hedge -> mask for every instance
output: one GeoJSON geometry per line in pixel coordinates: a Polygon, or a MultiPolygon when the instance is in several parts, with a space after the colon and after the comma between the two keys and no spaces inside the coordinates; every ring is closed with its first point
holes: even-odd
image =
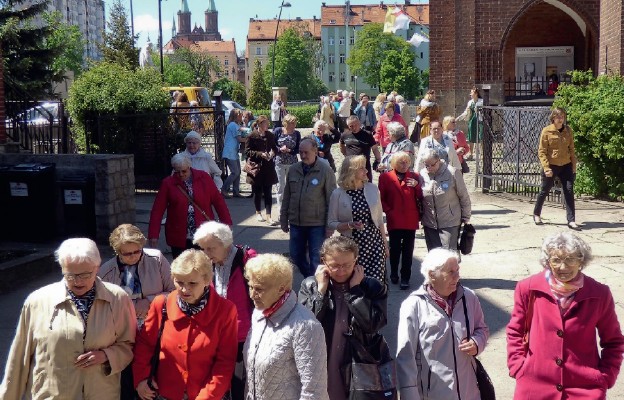
{"type": "MultiPolygon", "coordinates": [[[[297,126],[300,128],[311,128],[313,125],[312,119],[315,115],[317,111],[318,107],[317,105],[305,105],[301,106],[296,106],[288,107],[287,109],[289,113],[294,115],[297,119],[297,126]]],[[[250,109],[255,117],[260,115],[264,115],[270,118],[270,109],[256,110],[252,110],[250,109]]]]}

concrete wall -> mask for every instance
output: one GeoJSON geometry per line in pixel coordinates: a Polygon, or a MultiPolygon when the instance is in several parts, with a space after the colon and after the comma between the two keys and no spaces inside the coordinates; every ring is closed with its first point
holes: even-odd
{"type": "MultiPolygon", "coordinates": [[[[121,223],[135,223],[135,196],[134,155],[101,155],[45,154],[19,154],[0,154],[0,165],[15,165],[23,163],[52,163],[56,164],[55,175],[56,182],[75,179],[80,177],[90,179],[94,182],[95,190],[93,201],[95,213],[95,240],[102,243],[106,243],[111,231],[121,223]]],[[[57,225],[59,229],[59,234],[63,235],[64,218],[63,204],[61,200],[57,207],[57,225]]],[[[57,184],[57,190],[61,197],[60,190],[57,184]]]]}

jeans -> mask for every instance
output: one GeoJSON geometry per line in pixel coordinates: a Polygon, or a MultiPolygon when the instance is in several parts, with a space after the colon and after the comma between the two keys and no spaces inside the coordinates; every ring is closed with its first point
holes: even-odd
{"type": "Polygon", "coordinates": [[[442,248],[457,251],[458,247],[459,230],[461,225],[458,226],[434,229],[435,228],[424,227],[425,239],[428,252],[429,251],[435,248],[442,248]]]}
{"type": "Polygon", "coordinates": [[[415,238],[415,230],[398,229],[388,230],[389,236],[390,264],[391,268],[391,278],[399,278],[398,269],[399,261],[401,260],[400,278],[402,282],[409,282],[411,275],[412,258],[413,254],[415,238]]]}
{"type": "Polygon", "coordinates": [[[575,207],[573,190],[574,180],[574,174],[572,170],[572,163],[567,164],[562,166],[550,165],[553,175],[552,177],[546,177],[542,170],[542,184],[540,193],[538,194],[534,208],[534,215],[541,216],[541,213],[544,202],[554,184],[554,178],[559,177],[562,187],[566,211],[566,216],[568,223],[575,221],[575,207]]]}
{"type": "Polygon", "coordinates": [[[231,186],[233,185],[233,194],[238,195],[240,191],[240,182],[241,168],[239,159],[234,160],[225,158],[226,164],[230,172],[223,184],[222,190],[225,192],[229,191],[231,186]]]}
{"type": "Polygon", "coordinates": [[[299,226],[290,224],[290,239],[289,244],[290,256],[293,261],[305,278],[314,275],[316,269],[320,263],[320,249],[322,244],[325,239],[326,226],[299,226]],[[308,252],[306,255],[306,248],[308,252]]]}
{"type": "Polygon", "coordinates": [[[276,201],[278,212],[281,212],[281,207],[283,195],[284,188],[286,183],[286,178],[287,172],[291,164],[275,164],[275,170],[277,174],[278,178],[277,188],[276,201]]]}

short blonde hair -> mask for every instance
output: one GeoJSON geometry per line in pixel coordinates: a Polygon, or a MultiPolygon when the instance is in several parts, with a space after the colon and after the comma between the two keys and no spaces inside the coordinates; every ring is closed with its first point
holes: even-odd
{"type": "Polygon", "coordinates": [[[131,224],[121,224],[115,228],[112,232],[109,237],[109,241],[110,245],[114,251],[118,254],[121,246],[128,243],[136,244],[142,247],[146,245],[146,239],[144,235],[139,228],[131,224]]]}
{"type": "Polygon", "coordinates": [[[292,290],[293,274],[293,265],[288,258],[278,254],[262,254],[250,259],[249,259],[245,266],[245,278],[249,280],[253,279],[270,286],[281,285],[287,290],[292,290]]]}
{"type": "Polygon", "coordinates": [[[404,151],[399,151],[395,153],[391,157],[390,161],[390,165],[392,169],[396,169],[396,167],[397,163],[401,161],[406,160],[410,163],[412,162],[412,158],[409,153],[408,153],[404,151]]]}
{"type": "MultiPolygon", "coordinates": [[[[349,156],[345,157],[343,161],[340,169],[337,183],[342,189],[346,190],[350,190],[355,189],[355,171],[361,168],[366,166],[366,160],[365,156],[361,155],[355,156],[349,156]]],[[[365,181],[368,181],[367,177],[365,181]]]]}
{"type": "Polygon", "coordinates": [[[448,115],[444,117],[442,123],[442,127],[444,131],[448,130],[448,125],[456,118],[450,115],[448,115]]]}
{"type": "Polygon", "coordinates": [[[379,103],[383,103],[386,99],[386,95],[385,93],[381,93],[377,95],[375,99],[375,102],[379,103]]]}
{"type": "Polygon", "coordinates": [[[171,272],[172,276],[187,276],[196,271],[208,282],[212,281],[213,275],[212,262],[203,251],[195,249],[188,249],[181,253],[178,257],[174,259],[171,265],[171,272]]]}
{"type": "Polygon", "coordinates": [[[296,123],[297,121],[297,117],[292,114],[288,114],[283,117],[283,122],[284,124],[291,123],[291,122],[296,123]]]}
{"type": "Polygon", "coordinates": [[[389,102],[385,104],[384,109],[387,110],[391,109],[394,110],[395,106],[393,102],[389,101],[389,102]]]}

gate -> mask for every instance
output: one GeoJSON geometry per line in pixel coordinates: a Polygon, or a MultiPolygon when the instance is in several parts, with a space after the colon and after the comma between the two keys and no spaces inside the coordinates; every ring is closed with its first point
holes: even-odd
{"type": "MultiPolygon", "coordinates": [[[[480,111],[479,123],[484,128],[481,143],[477,143],[477,148],[482,145],[482,150],[477,156],[476,187],[482,188],[483,192],[501,192],[527,196],[533,198],[539,193],[541,182],[541,174],[542,168],[538,158],[538,149],[540,133],[544,127],[550,124],[549,118],[550,112],[550,107],[520,107],[484,106],[480,111]]],[[[549,200],[560,201],[561,193],[557,185],[554,191],[550,193],[549,200]]]]}

